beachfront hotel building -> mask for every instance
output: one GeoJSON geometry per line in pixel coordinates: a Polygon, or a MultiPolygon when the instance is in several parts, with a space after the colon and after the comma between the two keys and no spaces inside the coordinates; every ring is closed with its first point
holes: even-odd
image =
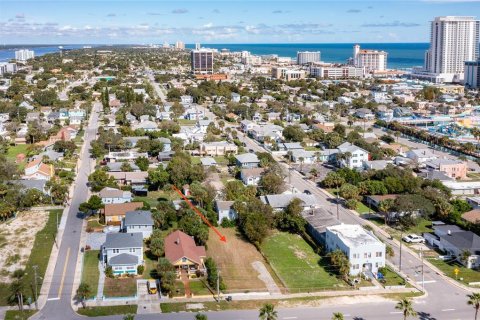
{"type": "Polygon", "coordinates": [[[430,47],[425,54],[425,64],[423,69],[414,71],[414,76],[418,78],[423,78],[436,83],[449,82],[461,82],[465,76],[465,61],[476,61],[479,53],[479,43],[480,21],[468,16],[444,16],[436,17],[431,23],[430,47]]]}
{"type": "Polygon", "coordinates": [[[175,49],[180,50],[184,50],[185,48],[185,46],[184,42],[180,41],[177,41],[175,44],[175,49]]]}
{"type": "Polygon", "coordinates": [[[34,52],[33,50],[23,49],[21,50],[15,51],[15,58],[17,61],[21,61],[23,62],[34,58],[34,52]]]}
{"type": "Polygon", "coordinates": [[[213,50],[202,48],[200,49],[196,49],[191,51],[191,64],[192,72],[196,74],[213,74],[214,54],[213,50]]]}
{"type": "Polygon", "coordinates": [[[300,51],[298,52],[297,53],[297,63],[298,65],[302,65],[311,63],[320,62],[321,55],[320,51],[310,52],[312,51],[300,51]]]}
{"type": "Polygon", "coordinates": [[[365,76],[365,68],[361,67],[362,68],[349,65],[343,65],[325,64],[323,65],[312,65],[308,70],[310,76],[318,78],[327,79],[342,79],[357,78],[361,78],[365,76]]]}
{"type": "Polygon", "coordinates": [[[480,59],[476,61],[465,61],[464,82],[465,86],[469,88],[476,89],[480,89],[480,59]]]}
{"type": "Polygon", "coordinates": [[[366,72],[372,72],[385,71],[387,68],[387,57],[388,53],[384,51],[374,50],[369,50],[361,49],[359,44],[353,46],[353,62],[354,66],[361,68],[365,68],[366,72]]]}

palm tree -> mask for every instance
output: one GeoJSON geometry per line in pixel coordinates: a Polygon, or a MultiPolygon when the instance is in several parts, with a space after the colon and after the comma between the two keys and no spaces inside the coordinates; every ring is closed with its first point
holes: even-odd
{"type": "Polygon", "coordinates": [[[480,293],[474,293],[467,295],[468,299],[467,304],[473,306],[475,310],[475,318],[473,319],[477,320],[478,312],[480,308],[480,293]]]}
{"type": "Polygon", "coordinates": [[[135,318],[136,317],[132,314],[126,314],[123,318],[123,320],[134,320],[135,318]]]}
{"type": "Polygon", "coordinates": [[[260,309],[259,318],[261,320],[276,320],[277,318],[277,311],[274,310],[274,308],[273,304],[267,303],[260,309]]]}
{"type": "Polygon", "coordinates": [[[344,316],[343,313],[339,312],[336,312],[335,314],[334,312],[331,320],[344,320],[344,316]]]}
{"type": "Polygon", "coordinates": [[[388,218],[387,220],[388,215],[388,212],[393,208],[394,204],[394,200],[392,199],[385,199],[380,202],[378,206],[379,211],[384,214],[385,224],[386,225],[387,225],[388,218]]]}
{"type": "Polygon", "coordinates": [[[472,255],[470,251],[468,250],[463,250],[460,255],[460,260],[468,269],[469,259],[471,255],[472,255]]]}
{"type": "Polygon", "coordinates": [[[412,301],[406,298],[404,298],[398,302],[395,307],[395,309],[400,310],[402,311],[404,319],[405,320],[408,318],[406,317],[415,317],[417,314],[415,310],[413,309],[413,305],[412,301]]]}
{"type": "Polygon", "coordinates": [[[305,160],[304,157],[299,157],[300,165],[300,171],[303,172],[303,165],[305,160]]]}
{"type": "Polygon", "coordinates": [[[77,290],[77,294],[76,295],[77,299],[79,299],[82,304],[83,308],[86,308],[86,304],[85,301],[90,294],[91,294],[91,290],[89,285],[87,283],[83,282],[81,282],[77,290]]]}
{"type": "Polygon", "coordinates": [[[23,296],[24,286],[23,282],[19,279],[14,280],[10,285],[11,296],[8,300],[12,303],[17,303],[20,311],[23,311],[23,296]]]}
{"type": "Polygon", "coordinates": [[[195,320],[208,320],[208,319],[207,315],[198,313],[197,315],[196,313],[195,320]]]}
{"type": "Polygon", "coordinates": [[[399,131],[395,131],[394,134],[394,136],[396,137],[396,141],[398,144],[398,140],[401,134],[399,131]]]}
{"type": "Polygon", "coordinates": [[[313,178],[314,181],[315,179],[318,175],[318,171],[317,169],[313,167],[313,169],[312,167],[309,173],[310,173],[310,174],[313,178]]]}

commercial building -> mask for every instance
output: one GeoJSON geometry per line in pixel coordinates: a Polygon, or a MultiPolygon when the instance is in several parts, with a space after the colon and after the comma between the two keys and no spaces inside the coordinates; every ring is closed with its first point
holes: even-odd
{"type": "Polygon", "coordinates": [[[337,250],[341,250],[347,257],[350,263],[350,275],[357,275],[363,272],[377,274],[378,269],[385,266],[385,245],[370,232],[365,230],[359,225],[353,225],[342,224],[333,226],[326,227],[325,242],[325,246],[329,252],[337,250]]]}
{"type": "Polygon", "coordinates": [[[275,67],[273,68],[272,69],[272,77],[276,79],[283,79],[287,81],[295,80],[300,79],[304,79],[307,73],[303,70],[295,70],[287,68],[281,67],[275,67]]]}
{"type": "Polygon", "coordinates": [[[184,42],[180,41],[177,41],[175,44],[175,49],[180,50],[184,50],[185,48],[185,46],[184,42]]]}
{"type": "Polygon", "coordinates": [[[479,89],[480,87],[480,59],[476,61],[466,61],[465,63],[464,78],[464,83],[466,87],[474,89],[479,89]]]}
{"type": "Polygon", "coordinates": [[[309,71],[310,76],[319,78],[328,79],[339,79],[356,78],[360,78],[365,76],[365,68],[363,67],[348,66],[336,65],[324,65],[320,66],[310,66],[309,71]]]}
{"type": "Polygon", "coordinates": [[[17,67],[16,63],[10,63],[2,62],[4,63],[0,63],[0,75],[2,75],[6,73],[16,73],[17,71],[17,67]]]}
{"type": "Polygon", "coordinates": [[[312,52],[310,51],[300,51],[302,52],[297,52],[297,64],[301,65],[311,63],[320,62],[321,58],[321,52],[319,51],[312,52]]]}
{"type": "Polygon", "coordinates": [[[423,70],[416,70],[415,76],[419,78],[424,78],[433,82],[459,82],[464,79],[465,61],[476,61],[479,53],[479,39],[480,21],[475,19],[475,17],[461,16],[444,16],[442,17],[436,17],[431,23],[430,47],[425,54],[425,64],[423,70]]]}
{"type": "Polygon", "coordinates": [[[194,73],[209,74],[213,74],[214,54],[213,50],[207,49],[198,49],[192,50],[191,55],[191,64],[192,72],[194,73]]]}
{"type": "Polygon", "coordinates": [[[370,50],[360,49],[360,45],[356,44],[353,48],[353,63],[355,67],[365,68],[367,72],[381,71],[385,71],[387,68],[387,57],[388,53],[384,51],[374,50],[370,50]]]}
{"type": "Polygon", "coordinates": [[[21,50],[15,51],[15,59],[18,61],[26,61],[34,58],[34,51],[32,50],[23,49],[21,50]]]}

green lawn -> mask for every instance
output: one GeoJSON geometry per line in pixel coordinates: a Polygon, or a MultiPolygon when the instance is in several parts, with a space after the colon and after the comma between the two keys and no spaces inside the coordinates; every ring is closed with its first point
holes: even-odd
{"type": "Polygon", "coordinates": [[[229,161],[223,156],[216,156],[214,157],[213,157],[219,166],[220,165],[228,165],[229,161]]]}
{"type": "Polygon", "coordinates": [[[172,190],[173,191],[167,191],[159,190],[157,191],[149,191],[147,196],[145,197],[135,197],[133,201],[137,201],[146,202],[152,207],[155,207],[158,203],[160,201],[165,201],[163,200],[170,201],[180,199],[180,195],[176,192],[172,190]]]}
{"type": "MultiPolygon", "coordinates": [[[[45,274],[56,233],[56,213],[58,213],[58,220],[60,221],[63,211],[64,210],[51,210],[49,213],[49,218],[44,228],[36,234],[33,247],[25,268],[25,275],[23,279],[26,288],[25,293],[26,297],[34,297],[34,293],[30,284],[34,283],[34,275],[33,266],[36,265],[38,266],[37,274],[39,279],[44,279],[45,274]]],[[[9,285],[4,283],[0,283],[0,305],[7,305],[10,294],[9,285]]],[[[42,282],[38,281],[38,290],[40,289],[42,282]]]]}
{"type": "Polygon", "coordinates": [[[27,153],[28,144],[19,144],[15,146],[9,146],[8,151],[6,157],[11,160],[15,160],[17,155],[22,153],[26,155],[27,153]]]}
{"type": "Polygon", "coordinates": [[[157,274],[156,269],[158,262],[158,258],[152,255],[145,245],[144,250],[144,255],[145,267],[144,272],[142,276],[145,279],[157,278],[157,274]]]}
{"type": "Polygon", "coordinates": [[[202,158],[198,157],[194,156],[195,157],[191,157],[191,163],[194,165],[200,164],[201,163],[200,159],[202,158]]]}
{"type": "Polygon", "coordinates": [[[331,272],[327,271],[329,267],[326,260],[321,258],[307,242],[300,236],[288,233],[279,232],[272,235],[265,240],[261,247],[262,251],[273,268],[279,277],[285,284],[291,292],[297,292],[316,291],[330,289],[346,288],[347,284],[340,280],[331,272]]]}
{"type": "Polygon", "coordinates": [[[205,295],[210,295],[212,294],[210,290],[205,286],[204,281],[204,280],[197,279],[199,280],[190,280],[190,282],[189,283],[192,294],[196,296],[205,295]]]}
{"type": "Polygon", "coordinates": [[[381,283],[385,286],[392,286],[405,285],[406,283],[404,279],[399,275],[390,269],[391,268],[386,267],[382,272],[384,276],[384,280],[386,280],[381,283]]]}
{"type": "Polygon", "coordinates": [[[466,285],[471,282],[480,282],[480,272],[475,270],[469,269],[465,267],[459,263],[455,261],[451,262],[448,262],[433,258],[430,258],[427,260],[438,268],[448,276],[466,285]],[[456,278],[454,271],[455,268],[458,268],[459,270],[458,276],[456,278]]]}
{"type": "Polygon", "coordinates": [[[361,202],[359,202],[357,206],[356,211],[361,214],[375,213],[375,210],[371,209],[363,203],[361,202]]]}
{"type": "MultiPolygon", "coordinates": [[[[418,219],[418,220],[416,225],[403,232],[403,235],[410,234],[414,234],[421,235],[424,233],[429,233],[434,231],[431,227],[431,221],[423,218],[418,219]]],[[[402,233],[401,231],[396,229],[390,228],[389,233],[396,238],[400,240],[402,233]]]]}
{"type": "Polygon", "coordinates": [[[36,310],[25,310],[22,312],[18,310],[7,310],[5,314],[5,316],[4,320],[26,320],[37,312],[36,310]]]}
{"type": "Polygon", "coordinates": [[[100,250],[89,250],[85,252],[83,264],[82,277],[82,282],[88,284],[90,288],[91,292],[89,298],[93,298],[97,295],[97,291],[99,278],[99,271],[98,267],[100,250]]]}
{"type": "Polygon", "coordinates": [[[137,294],[137,288],[136,279],[128,277],[126,278],[113,278],[105,277],[105,283],[103,295],[106,297],[131,297],[137,294]]]}
{"type": "Polygon", "coordinates": [[[136,314],[137,310],[137,305],[120,305],[116,306],[106,306],[92,307],[88,307],[84,309],[82,308],[78,309],[77,313],[81,315],[89,317],[93,317],[113,315],[117,315],[136,314]]]}
{"type": "Polygon", "coordinates": [[[175,292],[173,294],[174,297],[184,297],[185,295],[185,290],[183,282],[179,280],[178,279],[175,283],[175,292]]]}

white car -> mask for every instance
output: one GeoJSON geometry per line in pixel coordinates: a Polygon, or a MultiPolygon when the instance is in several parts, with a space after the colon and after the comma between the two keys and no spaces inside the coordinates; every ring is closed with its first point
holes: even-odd
{"type": "Polygon", "coordinates": [[[421,236],[415,234],[411,234],[403,237],[402,240],[408,243],[424,243],[425,241],[425,239],[421,236]]]}

